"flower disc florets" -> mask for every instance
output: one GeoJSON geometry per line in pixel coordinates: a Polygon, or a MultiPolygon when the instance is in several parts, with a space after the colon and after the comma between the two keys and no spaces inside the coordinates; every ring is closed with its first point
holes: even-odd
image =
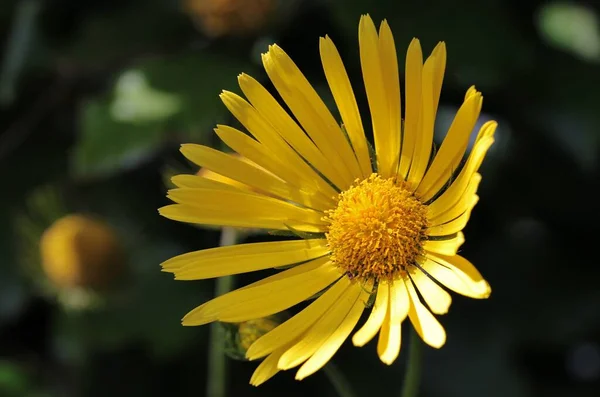
{"type": "Polygon", "coordinates": [[[427,217],[427,207],[414,196],[403,181],[399,181],[394,178],[384,179],[373,173],[369,178],[357,183],[346,191],[340,194],[337,207],[327,212],[326,218],[330,223],[326,237],[331,250],[331,260],[351,277],[366,280],[393,280],[406,273],[422,252],[422,243],[426,239],[427,217]]]}

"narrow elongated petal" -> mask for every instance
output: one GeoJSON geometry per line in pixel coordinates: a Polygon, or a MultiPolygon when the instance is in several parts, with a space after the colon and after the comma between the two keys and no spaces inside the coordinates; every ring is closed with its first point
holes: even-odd
{"type": "Polygon", "coordinates": [[[497,125],[493,120],[484,124],[481,128],[474,146],[464,166],[457,177],[452,183],[449,188],[429,205],[429,212],[432,214],[438,214],[452,207],[456,202],[460,200],[472,179],[472,178],[479,168],[488,150],[494,142],[493,136],[497,125]]]}
{"type": "Polygon", "coordinates": [[[427,234],[430,236],[442,236],[451,235],[460,231],[465,227],[470,217],[471,211],[478,201],[478,196],[470,196],[470,200],[467,204],[468,206],[465,211],[458,216],[452,220],[442,224],[433,226],[427,229],[427,234]]]}
{"type": "Polygon", "coordinates": [[[491,289],[489,285],[476,268],[465,258],[459,255],[449,256],[437,254],[428,254],[429,258],[453,271],[458,277],[472,289],[475,294],[482,298],[486,298],[491,294],[491,289]]]}
{"type": "Polygon", "coordinates": [[[454,271],[453,268],[448,267],[430,258],[426,258],[420,265],[426,272],[446,287],[455,292],[474,299],[483,299],[489,297],[489,285],[485,282],[476,282],[469,278],[461,275],[461,272],[454,271]]]}
{"type": "Polygon", "coordinates": [[[269,157],[269,151],[266,147],[240,131],[227,126],[219,126],[214,130],[224,143],[241,155],[272,173],[278,176],[292,186],[286,189],[289,193],[289,198],[293,195],[300,198],[302,204],[315,209],[324,210],[331,208],[334,203],[333,199],[336,195],[336,191],[310,168],[310,172],[315,175],[299,175],[296,170],[290,168],[291,163],[269,157]],[[306,179],[311,179],[314,183],[310,183],[307,188],[306,179]]]}
{"type": "Polygon", "coordinates": [[[331,358],[335,354],[352,331],[356,325],[361,315],[365,308],[365,304],[371,291],[371,286],[366,286],[362,291],[359,297],[354,304],[341,324],[304,364],[298,371],[296,375],[296,380],[301,380],[312,374],[323,367],[331,358]]]}
{"type": "Polygon", "coordinates": [[[314,240],[284,241],[235,245],[203,250],[184,254],[173,258],[162,264],[163,270],[175,273],[175,279],[190,280],[211,278],[243,273],[303,262],[327,255],[329,250],[325,239],[316,239],[314,240]]]}
{"type": "Polygon", "coordinates": [[[331,307],[315,325],[300,339],[298,343],[285,352],[280,359],[278,365],[280,369],[290,369],[300,364],[305,361],[317,351],[321,346],[335,331],[338,328],[352,308],[361,294],[362,290],[358,285],[354,284],[344,292],[337,303],[331,307]]]}
{"type": "MultiPolygon", "coordinates": [[[[269,92],[257,81],[251,77],[245,74],[241,74],[238,79],[241,89],[252,104],[263,117],[268,120],[280,136],[284,138],[288,144],[304,158],[320,173],[340,189],[345,186],[345,182],[333,165],[335,158],[327,159],[315,144],[269,92]]],[[[270,62],[270,57],[264,57],[265,62],[270,62]]],[[[274,78],[279,78],[278,74],[273,74],[274,78]]]]}
{"type": "Polygon", "coordinates": [[[346,182],[342,189],[348,188],[356,176],[360,174],[360,169],[351,147],[340,127],[314,89],[294,63],[280,47],[272,45],[268,54],[263,54],[263,64],[273,83],[304,129],[326,157],[337,160],[331,162],[346,182]]]}
{"type": "Polygon", "coordinates": [[[283,179],[297,186],[301,186],[300,181],[307,190],[310,186],[315,192],[322,191],[327,191],[327,184],[285,141],[275,130],[269,122],[253,107],[245,100],[239,96],[233,93],[225,91],[221,95],[222,100],[231,112],[261,144],[265,146],[264,155],[277,161],[279,165],[276,170],[270,171],[276,174],[284,172],[283,179]]]}
{"type": "Polygon", "coordinates": [[[468,97],[458,111],[443,142],[432,163],[416,191],[416,195],[424,201],[430,200],[447,182],[457,168],[464,155],[470,137],[480,112],[482,104],[482,98],[481,93],[475,91],[468,97]]]}
{"type": "Polygon", "coordinates": [[[374,305],[367,321],[353,336],[352,341],[355,346],[361,347],[368,343],[379,331],[384,321],[387,311],[388,313],[389,291],[389,287],[385,286],[382,286],[377,289],[376,299],[374,305]]]}
{"type": "Polygon", "coordinates": [[[377,348],[379,357],[384,364],[391,365],[399,355],[401,343],[401,325],[408,313],[410,304],[408,295],[404,280],[400,279],[393,282],[389,287],[389,302],[388,311],[380,335],[377,348]]]}
{"type": "Polygon", "coordinates": [[[424,342],[435,348],[439,348],[443,346],[446,340],[446,334],[444,329],[438,321],[424,305],[421,302],[411,282],[407,282],[406,284],[410,297],[410,307],[408,315],[415,329],[424,342]]]}
{"type": "Polygon", "coordinates": [[[251,319],[264,317],[285,310],[319,292],[334,282],[341,276],[338,270],[328,262],[327,258],[315,260],[280,273],[241,289],[236,290],[216,298],[196,308],[186,315],[183,320],[183,325],[199,325],[218,320],[225,322],[239,322],[251,319]],[[277,299],[272,298],[277,295],[277,299]]]}
{"type": "Polygon", "coordinates": [[[281,356],[285,350],[285,348],[280,348],[272,353],[266,358],[260,364],[256,369],[251,377],[250,384],[254,386],[258,386],[262,384],[271,378],[280,371],[277,364],[281,356]]]}
{"type": "Polygon", "coordinates": [[[419,292],[433,313],[438,314],[445,314],[447,313],[452,301],[450,294],[438,285],[425,274],[422,271],[418,270],[410,276],[419,292]]]}
{"type": "Polygon", "coordinates": [[[400,91],[397,60],[394,42],[388,25],[384,22],[379,36],[371,18],[367,15],[361,17],[359,25],[359,41],[361,65],[372,121],[377,163],[378,173],[384,177],[389,177],[395,174],[397,168],[400,145],[400,91]]]}
{"type": "Polygon", "coordinates": [[[362,173],[362,177],[368,177],[372,172],[371,161],[369,157],[368,146],[363,127],[359,110],[351,84],[341,58],[332,40],[328,36],[320,39],[320,51],[323,68],[330,88],[339,111],[346,131],[347,132],[351,142],[362,173]]]}
{"type": "Polygon", "coordinates": [[[463,232],[458,232],[455,236],[447,239],[437,240],[428,240],[423,243],[423,248],[428,251],[445,255],[455,255],[460,246],[464,243],[465,240],[463,232]]]}
{"type": "Polygon", "coordinates": [[[341,294],[350,287],[350,281],[347,277],[343,277],[306,308],[291,318],[268,333],[264,335],[251,345],[246,354],[248,359],[253,360],[260,358],[272,352],[280,346],[286,345],[298,338],[318,320],[324,313],[330,309],[339,298],[341,294]]]}
{"type": "Polygon", "coordinates": [[[419,120],[421,116],[422,100],[421,94],[422,90],[422,76],[423,60],[422,51],[419,40],[413,39],[410,44],[407,52],[406,63],[406,74],[405,78],[406,82],[405,117],[401,154],[398,174],[402,179],[406,179],[413,160],[413,156],[417,139],[420,133],[420,127],[419,120]]]}

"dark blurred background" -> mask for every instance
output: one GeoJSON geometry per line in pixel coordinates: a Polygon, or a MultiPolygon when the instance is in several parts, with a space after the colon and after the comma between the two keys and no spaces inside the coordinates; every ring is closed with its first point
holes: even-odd
{"type": "MultiPolygon", "coordinates": [[[[342,53],[361,104],[366,110],[358,57],[357,31],[360,14],[369,12],[376,21],[387,18],[394,32],[401,65],[410,39],[418,36],[427,54],[440,39],[448,44],[448,63],[437,124],[440,139],[469,86],[475,84],[485,97],[481,122],[491,118],[499,121],[496,141],[482,167],[481,199],[467,228],[463,254],[474,262],[494,289],[488,301],[475,301],[455,295],[451,311],[440,319],[448,331],[448,343],[440,350],[425,348],[421,396],[467,397],[600,396],[600,263],[592,247],[598,243],[600,215],[595,207],[600,143],[600,3],[593,1],[438,0],[404,1],[368,0],[87,0],[1,0],[0,17],[0,397],[27,396],[205,396],[209,327],[181,327],[180,317],[213,295],[214,281],[181,282],[160,271],[159,263],[174,255],[219,244],[219,231],[197,228],[160,218],[156,209],[164,204],[171,174],[197,172],[178,154],[179,143],[194,142],[221,148],[212,131],[215,123],[235,123],[217,97],[222,89],[236,90],[236,74],[245,72],[266,83],[259,56],[273,41],[283,46],[328,102],[332,103],[318,57],[318,37],[329,33],[342,53]]],[[[359,350],[347,342],[333,360],[359,397],[381,392],[399,396],[407,349],[391,368],[379,363],[374,342],[359,350]]],[[[299,383],[293,380],[294,371],[281,373],[257,389],[247,384],[257,364],[229,359],[228,396],[338,395],[325,370],[299,383]]],[[[244,241],[262,241],[273,236],[247,235],[244,241]]],[[[240,349],[233,337],[228,346],[230,353],[240,349]]],[[[240,286],[253,276],[237,278],[240,286]]]]}

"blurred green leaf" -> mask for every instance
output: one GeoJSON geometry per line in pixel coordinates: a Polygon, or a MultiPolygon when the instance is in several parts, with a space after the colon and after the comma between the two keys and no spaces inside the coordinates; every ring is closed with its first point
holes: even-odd
{"type": "Polygon", "coordinates": [[[109,174],[121,169],[131,168],[148,158],[152,153],[156,151],[163,140],[164,134],[164,124],[158,123],[134,124],[115,121],[112,117],[109,102],[102,100],[92,100],[84,105],[81,116],[81,135],[72,154],[72,171],[75,176],[84,177],[103,175],[109,174]]]}
{"type": "Polygon", "coordinates": [[[600,27],[598,17],[594,10],[582,5],[559,2],[543,5],[538,14],[538,26],[543,38],[551,44],[557,47],[572,53],[585,60],[592,61],[600,61],[600,27]]]}
{"type": "Polygon", "coordinates": [[[17,365],[7,361],[0,361],[0,394],[3,396],[24,396],[30,390],[30,381],[28,375],[17,365]]]}
{"type": "Polygon", "coordinates": [[[174,94],[181,99],[181,112],[174,117],[175,128],[189,137],[199,139],[208,131],[211,131],[215,124],[224,122],[229,113],[218,97],[222,90],[238,91],[236,76],[243,72],[252,75],[255,69],[249,59],[234,59],[209,52],[189,52],[173,58],[161,58],[153,59],[138,65],[138,69],[145,73],[150,84],[154,89],[174,94]]]}

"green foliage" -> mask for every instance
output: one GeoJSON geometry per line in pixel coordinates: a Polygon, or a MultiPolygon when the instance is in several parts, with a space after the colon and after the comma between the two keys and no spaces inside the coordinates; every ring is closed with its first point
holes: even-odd
{"type": "Polygon", "coordinates": [[[105,175],[137,165],[158,149],[164,138],[164,130],[159,123],[133,124],[115,121],[111,115],[109,103],[105,100],[92,99],[88,101],[83,108],[80,121],[81,136],[72,154],[72,170],[74,175],[78,177],[105,175]]]}

